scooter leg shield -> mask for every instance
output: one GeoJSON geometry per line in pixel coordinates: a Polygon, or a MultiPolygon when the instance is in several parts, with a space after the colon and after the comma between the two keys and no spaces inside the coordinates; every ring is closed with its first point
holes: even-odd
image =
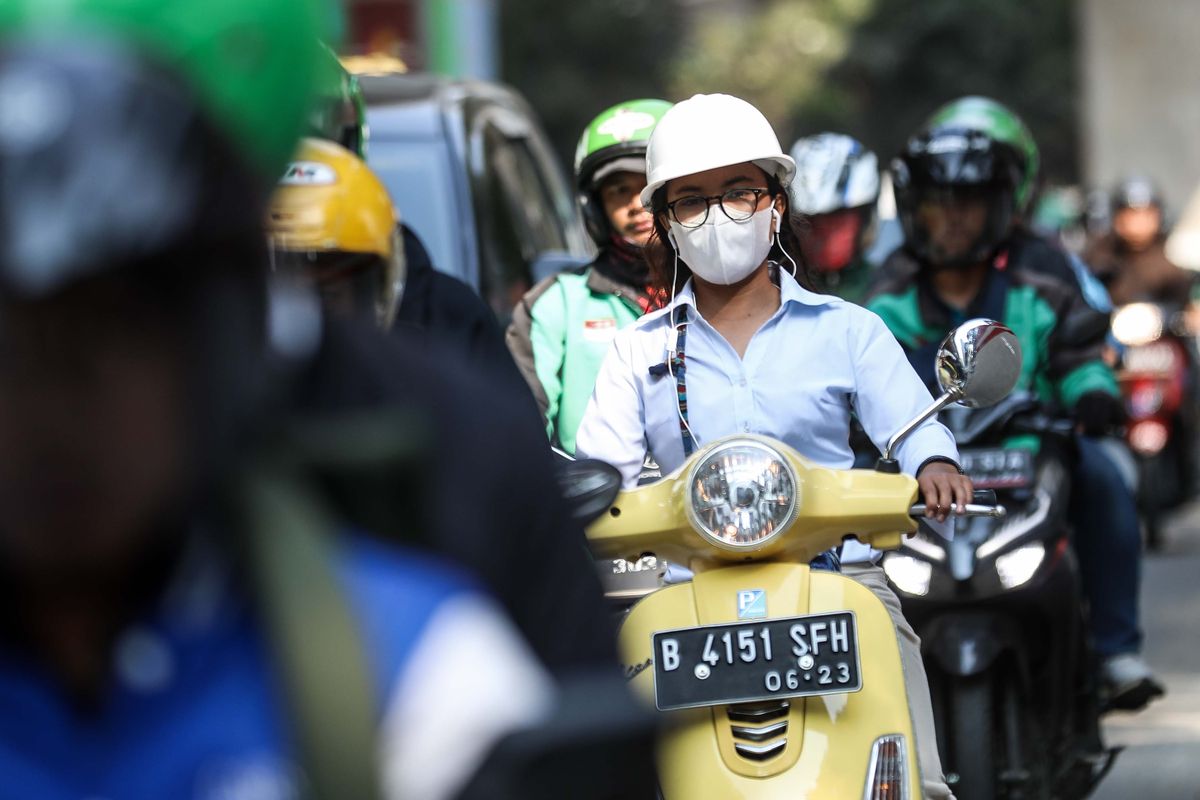
{"type": "MultiPolygon", "coordinates": [[[[841,574],[810,571],[806,565],[760,563],[699,572],[692,583],[671,586],[646,597],[631,610],[621,631],[621,644],[626,671],[636,691],[650,703],[656,702],[654,632],[730,623],[751,627],[782,618],[849,611],[855,616],[860,691],[788,699],[786,688],[771,700],[663,712],[666,729],[659,744],[660,783],[665,800],[705,798],[760,798],[836,800],[863,796],[874,745],[882,736],[903,735],[908,798],[921,797],[912,726],[896,634],[887,609],[869,589],[841,574]],[[764,617],[738,620],[738,593],[759,590],[765,597],[764,617]],[[769,752],[765,758],[746,755],[755,750],[769,752]]],[[[781,668],[795,667],[799,661],[793,653],[775,653],[781,668]]]]}

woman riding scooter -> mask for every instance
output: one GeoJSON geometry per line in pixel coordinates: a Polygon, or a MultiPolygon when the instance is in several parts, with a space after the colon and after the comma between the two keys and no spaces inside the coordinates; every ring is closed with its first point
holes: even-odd
{"type": "MultiPolygon", "coordinates": [[[[928,406],[932,399],[877,316],[845,301],[811,292],[800,283],[806,278],[794,259],[801,256],[798,234],[789,219],[787,188],[796,170],[764,116],[747,102],[725,95],[698,95],[668,110],[650,139],[647,154],[648,183],[641,200],[656,216],[650,259],[653,273],[672,293],[672,303],[619,333],[604,363],[576,440],[579,452],[619,467],[627,487],[634,485],[648,450],[667,473],[679,467],[699,445],[732,433],[756,433],[778,438],[818,464],[844,469],[854,462],[847,442],[852,411],[882,449],[888,437],[928,406]]],[[[850,540],[829,561],[873,590],[890,610],[900,639],[926,797],[949,798],[937,754],[929,695],[916,638],[868,547],[850,540]]],[[[927,420],[896,451],[901,467],[916,476],[931,517],[940,521],[972,500],[971,482],[959,472],[954,441],[943,425],[927,420]]]]}

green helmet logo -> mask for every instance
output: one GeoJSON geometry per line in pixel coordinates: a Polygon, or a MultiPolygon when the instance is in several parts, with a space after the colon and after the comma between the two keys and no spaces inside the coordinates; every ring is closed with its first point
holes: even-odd
{"type": "Polygon", "coordinates": [[[1016,190],[1014,199],[1017,212],[1023,212],[1031,200],[1040,167],[1040,155],[1035,141],[1031,133],[1020,117],[999,102],[980,96],[968,96],[949,102],[933,113],[924,126],[925,131],[943,127],[967,128],[980,131],[995,140],[1011,147],[1022,158],[1022,180],[1016,190]]]}
{"type": "Polygon", "coordinates": [[[591,174],[605,162],[617,158],[645,153],[646,145],[655,126],[672,104],[666,101],[653,99],[643,99],[624,102],[607,109],[595,118],[586,128],[578,144],[575,159],[576,179],[582,187],[590,182],[591,174]]]}
{"type": "Polygon", "coordinates": [[[0,37],[68,36],[99,37],[134,48],[175,71],[189,83],[211,118],[262,174],[274,181],[290,160],[313,106],[314,85],[323,59],[317,40],[335,35],[336,10],[332,0],[70,0],[66,3],[43,0],[5,0],[0,5],[0,37]]]}
{"type": "Polygon", "coordinates": [[[598,135],[609,136],[618,142],[626,142],[632,140],[638,132],[651,130],[658,120],[653,115],[643,112],[633,111],[623,108],[602,123],[597,129],[598,135]]]}

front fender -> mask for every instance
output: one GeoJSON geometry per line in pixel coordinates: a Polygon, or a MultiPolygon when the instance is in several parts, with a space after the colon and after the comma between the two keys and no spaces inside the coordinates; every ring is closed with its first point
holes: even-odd
{"type": "Polygon", "coordinates": [[[1019,635],[1011,621],[986,614],[962,614],[944,617],[929,627],[925,633],[922,646],[926,659],[932,658],[934,663],[948,675],[966,677],[980,674],[992,666],[1003,653],[1018,650],[1019,635]]]}

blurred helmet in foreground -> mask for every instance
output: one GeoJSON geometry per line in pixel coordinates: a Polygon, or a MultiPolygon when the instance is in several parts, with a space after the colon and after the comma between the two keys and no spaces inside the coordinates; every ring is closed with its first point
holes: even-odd
{"type": "Polygon", "coordinates": [[[106,270],[152,265],[166,279],[185,281],[204,270],[253,269],[262,264],[261,211],[265,200],[256,171],[244,162],[223,133],[213,126],[190,87],[173,74],[121,48],[92,40],[41,38],[26,42],[11,39],[0,41],[0,180],[0,286],[7,294],[31,298],[45,296],[106,270]]]}
{"type": "Polygon", "coordinates": [[[323,58],[318,77],[316,102],[309,118],[309,135],[338,143],[361,158],[366,158],[369,133],[366,117],[366,100],[358,78],[350,72],[328,47],[321,43],[323,58]]]}
{"type": "Polygon", "coordinates": [[[68,37],[81,41],[108,41],[136,52],[178,76],[194,93],[212,121],[258,170],[267,185],[277,177],[291,155],[313,106],[313,93],[322,55],[317,41],[331,31],[337,15],[330,0],[88,0],[72,0],[66,3],[43,0],[6,0],[0,7],[0,39],[68,37]]]}

